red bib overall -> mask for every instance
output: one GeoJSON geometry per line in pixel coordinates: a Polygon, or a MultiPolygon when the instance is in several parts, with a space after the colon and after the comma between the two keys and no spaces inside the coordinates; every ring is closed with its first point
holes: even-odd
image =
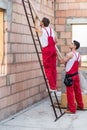
{"type": "Polygon", "coordinates": [[[52,36],[52,31],[50,27],[50,35],[49,35],[47,30],[45,29],[48,36],[48,46],[42,48],[42,54],[43,64],[46,76],[48,80],[50,89],[55,90],[57,89],[56,84],[56,54],[55,43],[52,36]]]}
{"type": "MultiPolygon", "coordinates": [[[[82,94],[81,95],[80,81],[78,73],[77,75],[75,75],[71,78],[73,78],[73,85],[70,87],[66,86],[67,99],[68,103],[69,110],[72,112],[75,112],[76,110],[76,106],[75,101],[76,99],[77,105],[78,107],[82,109],[83,107],[82,94]]],[[[79,66],[78,60],[79,56],[78,56],[76,61],[74,63],[72,67],[67,73],[68,74],[73,74],[77,72],[78,72],[78,64],[79,66]]],[[[76,55],[74,52],[75,56],[76,56],[76,55]]]]}

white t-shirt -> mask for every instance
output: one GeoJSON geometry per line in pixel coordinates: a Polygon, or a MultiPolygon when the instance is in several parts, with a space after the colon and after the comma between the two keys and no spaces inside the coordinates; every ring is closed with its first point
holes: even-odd
{"type": "Polygon", "coordinates": [[[66,72],[70,71],[70,70],[72,67],[75,61],[78,59],[78,63],[79,62],[81,58],[79,54],[79,52],[75,52],[75,55],[73,52],[73,56],[66,64],[66,69],[65,67],[66,71],[66,72]]]}
{"type": "MultiPolygon", "coordinates": [[[[40,37],[41,46],[44,47],[46,47],[48,44],[48,36],[46,31],[48,31],[49,37],[50,35],[50,27],[48,26],[49,27],[45,27],[46,29],[45,31],[45,29],[43,27],[42,30],[42,35],[40,37]]],[[[51,27],[52,32],[52,36],[55,40],[55,37],[53,29],[51,27]]]]}

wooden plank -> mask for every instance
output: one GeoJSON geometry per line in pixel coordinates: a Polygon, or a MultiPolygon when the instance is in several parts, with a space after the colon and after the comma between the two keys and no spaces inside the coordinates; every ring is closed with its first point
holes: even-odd
{"type": "Polygon", "coordinates": [[[40,17],[39,16],[35,7],[31,0],[29,0],[30,3],[35,14],[39,21],[41,21],[40,17]]]}
{"type": "Polygon", "coordinates": [[[2,64],[3,58],[3,41],[4,43],[3,38],[3,12],[4,11],[0,10],[0,64],[2,64]]]}
{"type": "MultiPolygon", "coordinates": [[[[63,107],[67,108],[67,100],[66,93],[63,93],[61,96],[61,107],[63,107]]],[[[83,101],[84,105],[84,109],[87,109],[87,94],[82,94],[83,101]]]]}

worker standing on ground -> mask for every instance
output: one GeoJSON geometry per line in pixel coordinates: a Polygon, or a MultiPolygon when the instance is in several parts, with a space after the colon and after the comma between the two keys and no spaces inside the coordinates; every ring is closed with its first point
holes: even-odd
{"type": "Polygon", "coordinates": [[[84,105],[83,104],[81,90],[80,85],[80,81],[78,72],[78,68],[80,64],[81,60],[81,58],[79,52],[75,51],[80,47],[80,43],[79,42],[74,40],[72,44],[69,45],[69,47],[71,51],[71,52],[68,53],[61,62],[65,64],[66,76],[68,78],[70,78],[71,76],[72,82],[71,80],[71,85],[69,84],[70,85],[66,85],[67,103],[68,101],[68,110],[65,112],[70,113],[75,113],[76,111],[76,109],[83,109],[84,105]],[[75,100],[76,98],[77,106],[76,105],[74,98],[75,100]]]}
{"type": "Polygon", "coordinates": [[[48,80],[49,84],[49,90],[51,91],[55,91],[57,90],[56,81],[56,77],[57,73],[56,68],[56,59],[57,53],[56,55],[55,41],[55,37],[53,29],[49,26],[50,22],[48,18],[44,17],[41,22],[40,24],[41,28],[41,29],[37,27],[36,23],[35,26],[37,32],[38,32],[42,48],[42,56],[43,64],[46,76],[48,80]]]}

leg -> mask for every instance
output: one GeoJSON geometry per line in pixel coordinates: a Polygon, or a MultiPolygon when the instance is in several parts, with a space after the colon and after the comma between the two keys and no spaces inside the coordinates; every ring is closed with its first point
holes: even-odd
{"type": "Polygon", "coordinates": [[[75,78],[74,81],[75,81],[74,85],[75,97],[77,102],[77,106],[82,109],[83,109],[84,106],[83,103],[81,91],[80,84],[79,76],[77,75],[73,78],[75,78]]]}
{"type": "Polygon", "coordinates": [[[68,107],[70,111],[70,112],[75,113],[76,111],[76,106],[74,98],[74,94],[73,85],[69,87],[66,87],[67,97],[68,107]]]}
{"type": "Polygon", "coordinates": [[[57,75],[56,66],[56,55],[53,55],[51,60],[52,60],[51,64],[52,62],[52,73],[55,85],[56,85],[56,79],[57,75]]]}
{"type": "Polygon", "coordinates": [[[50,89],[55,90],[57,89],[55,84],[52,70],[52,55],[48,54],[50,53],[46,54],[44,52],[43,57],[43,63],[45,72],[50,86],[50,89]]]}

